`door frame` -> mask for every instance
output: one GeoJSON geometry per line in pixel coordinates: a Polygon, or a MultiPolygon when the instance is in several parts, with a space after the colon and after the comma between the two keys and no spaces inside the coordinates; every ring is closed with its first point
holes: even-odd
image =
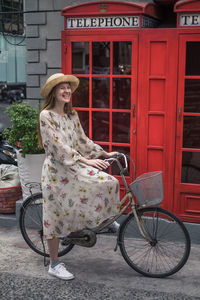
{"type": "Polygon", "coordinates": [[[138,108],[139,112],[138,116],[143,120],[138,120],[138,141],[137,145],[143,152],[137,151],[137,160],[140,162],[138,166],[138,175],[147,172],[162,170],[163,174],[164,190],[164,199],[161,206],[171,211],[174,211],[174,204],[173,200],[174,190],[175,147],[176,121],[177,91],[178,52],[178,37],[176,29],[146,29],[141,31],[140,35],[139,46],[140,59],[139,63],[138,94],[138,108]],[[164,118],[160,127],[155,125],[159,119],[164,118]],[[162,108],[155,106],[161,101],[163,101],[162,108]],[[161,83],[158,87],[157,83],[161,83]],[[162,137],[160,134],[162,131],[162,137]]]}
{"type": "MultiPolygon", "coordinates": [[[[184,148],[182,147],[183,141],[183,133],[184,109],[184,102],[185,82],[185,78],[190,76],[185,76],[186,54],[186,41],[200,41],[200,34],[192,32],[191,33],[180,33],[179,38],[179,61],[178,78],[177,101],[177,119],[176,142],[176,150],[175,173],[175,177],[174,200],[174,209],[178,216],[183,220],[189,222],[199,222],[200,212],[200,205],[198,209],[195,209],[192,204],[192,202],[196,204],[198,200],[200,204],[200,184],[182,183],[181,182],[182,153],[184,148]],[[181,108],[181,111],[178,109],[181,108]]],[[[191,148],[192,153],[197,151],[191,148]]]]}
{"type": "MultiPolygon", "coordinates": [[[[113,34],[113,30],[95,30],[91,31],[87,32],[79,31],[79,33],[73,34],[69,34],[69,32],[63,31],[62,34],[62,72],[67,74],[72,74],[72,55],[71,42],[90,42],[90,52],[91,50],[91,43],[94,42],[108,41],[112,42],[117,41],[132,41],[132,75],[124,75],[125,78],[131,78],[131,105],[130,109],[125,109],[125,111],[130,113],[130,155],[135,162],[136,160],[136,149],[137,137],[136,133],[137,125],[137,92],[138,64],[138,31],[128,30],[126,35],[124,31],[119,30],[117,34],[113,34]],[[133,104],[135,104],[135,110],[133,115],[133,104]]],[[[89,128],[89,138],[91,138],[92,132],[91,126],[92,122],[91,111],[99,111],[99,109],[95,109],[91,107],[92,108],[76,108],[77,111],[81,110],[89,111],[89,119],[90,123],[89,128]]],[[[95,77],[100,77],[119,78],[123,77],[123,75],[113,75],[112,72],[108,75],[99,75],[95,74],[95,77]]],[[[88,74],[73,74],[79,77],[89,77],[90,83],[90,87],[93,76],[92,72],[88,74]]],[[[133,179],[133,167],[130,163],[130,175],[126,178],[128,183],[131,183],[133,179]]],[[[121,190],[121,196],[125,195],[125,189],[122,185],[121,190]]],[[[112,97],[112,81],[110,81],[110,97],[112,97]]],[[[110,56],[111,58],[113,55],[113,48],[111,45],[110,56]]],[[[123,111],[123,109],[112,109],[112,112],[119,111],[123,111]]],[[[120,176],[116,176],[120,183],[122,183],[120,176]]],[[[106,145],[109,143],[101,142],[100,145],[106,145]]],[[[92,62],[92,55],[90,55],[90,65],[92,62]]],[[[107,111],[111,109],[101,109],[101,111],[107,111]]],[[[113,143],[119,145],[120,147],[120,143],[113,143]]],[[[110,65],[111,69],[112,69],[112,64],[110,65]]],[[[90,92],[90,99],[91,97],[91,90],[90,92]]],[[[93,141],[98,143],[100,141],[93,141]]]]}

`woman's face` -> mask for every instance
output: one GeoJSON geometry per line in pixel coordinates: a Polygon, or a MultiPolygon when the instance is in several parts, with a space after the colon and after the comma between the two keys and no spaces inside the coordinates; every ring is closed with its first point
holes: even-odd
{"type": "Polygon", "coordinates": [[[55,97],[58,102],[62,103],[66,104],[64,103],[68,103],[70,102],[71,94],[72,94],[71,92],[71,88],[69,83],[61,83],[57,85],[55,91],[55,97]]]}

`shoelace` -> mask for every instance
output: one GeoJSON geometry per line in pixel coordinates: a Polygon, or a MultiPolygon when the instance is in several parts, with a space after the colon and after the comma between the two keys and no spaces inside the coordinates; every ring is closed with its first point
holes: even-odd
{"type": "Polygon", "coordinates": [[[66,270],[64,263],[59,263],[57,266],[57,270],[60,270],[63,269],[61,270],[65,269],[66,270]]]}

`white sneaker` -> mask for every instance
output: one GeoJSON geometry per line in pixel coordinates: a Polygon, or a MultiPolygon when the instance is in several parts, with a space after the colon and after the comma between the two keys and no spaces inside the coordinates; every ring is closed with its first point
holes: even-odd
{"type": "Polygon", "coordinates": [[[50,264],[49,268],[48,273],[49,274],[52,276],[54,276],[64,280],[69,280],[74,279],[74,275],[67,271],[64,263],[60,263],[57,265],[53,268],[52,268],[50,264]]]}

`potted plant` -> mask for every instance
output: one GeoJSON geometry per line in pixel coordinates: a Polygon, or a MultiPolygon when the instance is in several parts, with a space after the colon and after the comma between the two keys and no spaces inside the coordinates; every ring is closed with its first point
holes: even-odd
{"type": "Polygon", "coordinates": [[[5,109],[11,121],[11,127],[3,131],[3,137],[7,139],[12,146],[17,146],[21,149],[17,153],[18,166],[21,184],[22,186],[23,196],[24,200],[28,195],[29,197],[29,192],[25,186],[26,183],[31,182],[40,182],[41,174],[41,169],[43,164],[44,158],[44,150],[38,146],[37,131],[37,126],[39,110],[33,108],[25,102],[22,103],[14,104],[5,109]]]}

